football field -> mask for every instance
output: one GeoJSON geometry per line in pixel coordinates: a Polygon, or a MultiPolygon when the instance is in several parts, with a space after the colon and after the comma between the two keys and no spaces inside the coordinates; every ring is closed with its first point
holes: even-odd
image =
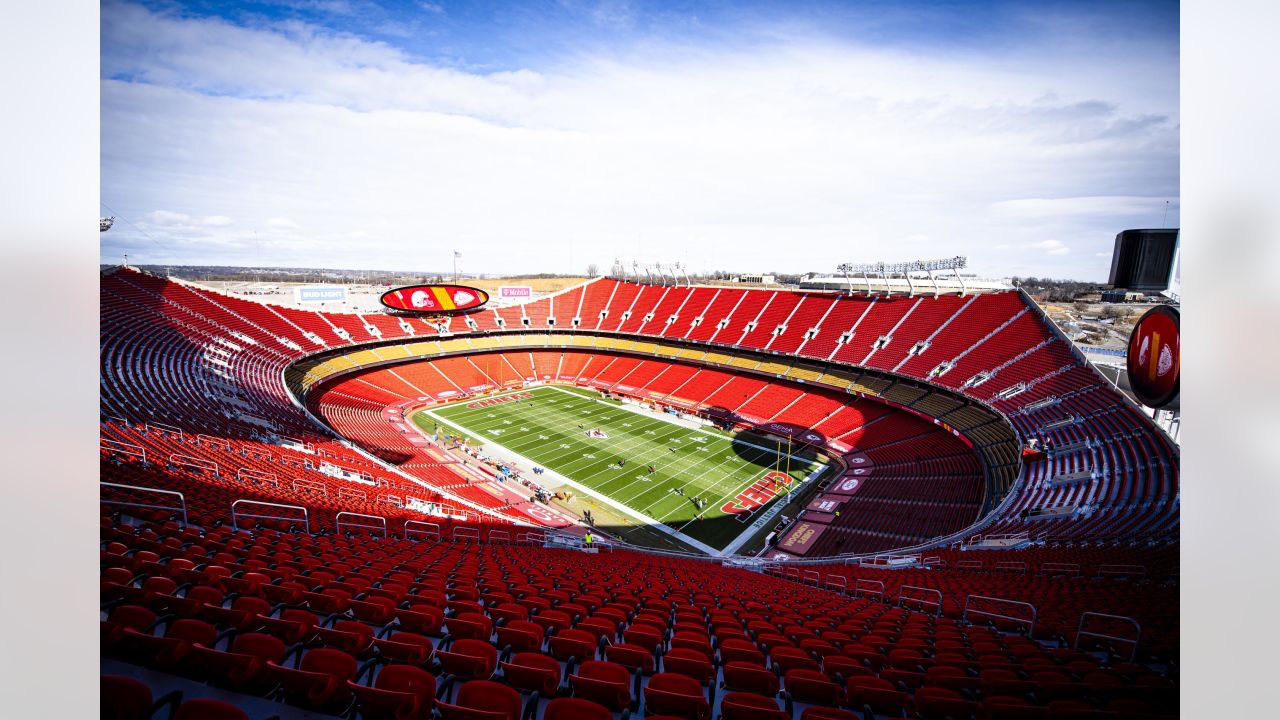
{"type": "MultiPolygon", "coordinates": [[[[415,422],[428,433],[452,427],[480,443],[496,458],[503,454],[492,446],[500,446],[506,453],[553,471],[581,496],[588,493],[620,512],[610,517],[626,517],[630,523],[654,526],[690,544],[721,550],[752,528],[752,523],[776,503],[799,491],[803,481],[817,477],[825,468],[809,450],[779,448],[774,442],[752,436],[733,436],[713,428],[695,428],[606,399],[587,389],[543,386],[432,408],[415,415],[415,422]]],[[[550,475],[534,476],[524,466],[525,477],[545,485],[555,484],[550,475]]]]}

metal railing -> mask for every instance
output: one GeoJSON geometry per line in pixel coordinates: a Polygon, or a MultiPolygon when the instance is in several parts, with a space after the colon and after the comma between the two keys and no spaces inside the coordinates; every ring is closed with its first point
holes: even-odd
{"type": "Polygon", "coordinates": [[[227,440],[223,438],[219,438],[203,434],[198,434],[196,438],[198,443],[211,445],[215,447],[221,447],[229,452],[232,448],[231,443],[227,440]]]}
{"type": "Polygon", "coordinates": [[[853,597],[857,598],[868,597],[874,594],[877,602],[883,602],[885,591],[884,582],[876,580],[855,579],[853,593],[853,597]]]}
{"type": "Polygon", "coordinates": [[[1147,568],[1141,565],[1110,564],[1112,565],[1100,565],[1097,570],[1098,577],[1124,577],[1131,576],[1146,577],[1148,573],[1147,568]]]}
{"type": "Polygon", "coordinates": [[[318,494],[323,497],[328,497],[327,486],[321,482],[303,478],[295,478],[293,481],[293,489],[295,493],[300,493],[304,491],[318,494]]]}
{"type": "Polygon", "coordinates": [[[240,499],[231,503],[232,519],[232,527],[236,530],[240,529],[238,523],[240,518],[279,520],[295,523],[301,522],[306,532],[310,534],[309,513],[306,507],[245,499],[240,499]],[[301,519],[289,516],[251,513],[242,512],[237,509],[241,505],[250,505],[281,508],[301,511],[303,516],[301,519]]]}
{"type": "Polygon", "coordinates": [[[1041,573],[1048,574],[1060,574],[1079,575],[1081,572],[1081,566],[1077,563],[1046,562],[1041,564],[1040,569],[1041,573]]]}
{"type": "Polygon", "coordinates": [[[362,502],[367,500],[367,495],[364,491],[339,487],[337,493],[337,495],[340,500],[357,500],[362,502]]]}
{"type": "Polygon", "coordinates": [[[175,453],[170,455],[168,461],[176,467],[191,467],[203,470],[212,470],[215,477],[220,477],[220,469],[217,463],[210,460],[204,459],[182,454],[175,453]]]}
{"type": "Polygon", "coordinates": [[[237,470],[236,480],[240,482],[246,482],[250,480],[266,483],[278,488],[280,484],[278,477],[273,473],[269,473],[245,467],[242,467],[237,470]]]}
{"type": "Polygon", "coordinates": [[[900,585],[897,602],[898,607],[906,607],[905,603],[910,602],[914,604],[916,610],[923,611],[925,607],[931,606],[935,608],[937,617],[942,617],[943,607],[943,595],[940,590],[908,585],[900,585]],[[936,601],[928,598],[936,597],[936,601]]]}
{"type": "Polygon", "coordinates": [[[113,453],[117,453],[129,456],[139,457],[145,463],[147,458],[145,447],[130,443],[108,439],[100,439],[100,448],[113,453]]]}
{"type": "Polygon", "coordinates": [[[134,491],[154,493],[161,495],[178,497],[178,505],[174,506],[151,504],[142,502],[126,500],[108,500],[100,497],[99,504],[162,510],[174,510],[181,513],[182,523],[184,527],[188,525],[187,509],[184,495],[180,492],[154,488],[121,484],[103,481],[99,483],[100,487],[106,487],[134,491]]]}
{"type": "Polygon", "coordinates": [[[176,434],[181,440],[185,441],[185,434],[181,429],[171,425],[154,421],[148,421],[143,426],[146,431],[156,430],[169,433],[176,434]]]}
{"type": "Polygon", "coordinates": [[[386,518],[382,516],[369,515],[365,514],[344,511],[338,513],[335,517],[335,531],[341,534],[343,526],[373,531],[380,530],[384,538],[389,537],[386,518]],[[350,518],[377,521],[373,523],[363,523],[350,520],[343,521],[344,516],[350,518]]]}
{"type": "Polygon", "coordinates": [[[1141,625],[1132,617],[1090,612],[1084,612],[1081,617],[1073,644],[1073,650],[1079,651],[1080,637],[1085,636],[1131,644],[1131,650],[1127,662],[1132,662],[1136,656],[1141,636],[1141,625]],[[1090,619],[1104,619],[1114,621],[1132,626],[1134,633],[1133,637],[1129,638],[1111,635],[1099,632],[1085,631],[1085,627],[1090,619]]]}
{"type": "Polygon", "coordinates": [[[441,538],[440,525],[436,523],[414,520],[410,520],[405,522],[404,531],[405,539],[411,539],[410,534],[419,534],[426,538],[433,538],[438,541],[441,538]]]}
{"type": "Polygon", "coordinates": [[[1024,602],[979,595],[967,595],[961,618],[966,622],[972,623],[969,615],[979,615],[990,618],[1008,620],[1018,624],[1027,625],[1027,637],[1031,637],[1038,617],[1038,612],[1034,605],[1024,602]],[[1029,618],[992,611],[977,609],[975,605],[980,606],[984,603],[1001,607],[1010,607],[1027,608],[1030,612],[1029,618]]]}

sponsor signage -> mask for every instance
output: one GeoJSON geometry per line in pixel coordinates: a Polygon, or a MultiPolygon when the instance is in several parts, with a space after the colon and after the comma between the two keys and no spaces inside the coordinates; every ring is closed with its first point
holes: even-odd
{"type": "Polygon", "coordinates": [[[806,507],[807,511],[818,513],[834,513],[841,507],[848,498],[845,496],[830,494],[824,494],[810,502],[806,507]]]}
{"type": "Polygon", "coordinates": [[[1180,375],[1180,322],[1179,311],[1169,306],[1156,306],[1143,315],[1134,327],[1129,342],[1126,363],[1127,375],[1132,391],[1139,401],[1151,408],[1165,407],[1176,401],[1179,393],[1180,375]]]}
{"type": "Polygon", "coordinates": [[[862,486],[866,482],[866,478],[853,475],[846,475],[834,482],[827,488],[825,493],[844,496],[853,496],[862,486]]]}
{"type": "Polygon", "coordinates": [[[533,294],[531,286],[501,286],[499,289],[499,299],[524,299],[531,298],[533,294]]]}
{"type": "Polygon", "coordinates": [[[455,285],[420,285],[397,288],[389,291],[381,296],[380,301],[385,307],[403,311],[427,313],[449,313],[475,309],[484,305],[489,299],[488,293],[477,288],[455,285]]]}
{"type": "Polygon", "coordinates": [[[809,551],[828,526],[824,524],[811,522],[806,519],[796,522],[784,532],[783,536],[777,545],[775,549],[791,554],[802,556],[809,551]]]}
{"type": "Polygon", "coordinates": [[[295,288],[295,301],[300,304],[314,304],[336,302],[346,302],[348,298],[348,289],[344,286],[300,286],[295,288]]]}

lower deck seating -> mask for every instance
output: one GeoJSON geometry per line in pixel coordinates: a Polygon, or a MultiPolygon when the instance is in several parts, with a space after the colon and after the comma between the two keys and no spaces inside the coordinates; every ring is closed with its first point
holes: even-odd
{"type": "MultiPolygon", "coordinates": [[[[624,552],[593,554],[523,545],[422,542],[366,536],[184,528],[173,522],[138,523],[126,515],[104,513],[101,531],[101,637],[105,707],[147,707],[154,697],[180,704],[226,703],[253,717],[429,717],[433,708],[443,717],[617,718],[662,713],[694,720],[711,717],[831,718],[836,711],[929,717],[999,716],[1012,704],[1025,716],[1058,717],[1067,702],[1074,712],[1119,718],[1176,717],[1179,685],[1170,664],[1146,652],[1131,662],[1123,650],[1069,649],[984,622],[961,620],[949,604],[941,614],[895,606],[895,598],[857,597],[709,562],[624,552]]],[[[1132,591],[1131,604],[1168,598],[1118,580],[1095,588],[1096,581],[1058,578],[1063,613],[1110,608],[1132,591]]]]}

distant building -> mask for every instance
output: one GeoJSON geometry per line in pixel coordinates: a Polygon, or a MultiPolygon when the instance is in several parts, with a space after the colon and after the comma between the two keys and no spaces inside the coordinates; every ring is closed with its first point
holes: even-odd
{"type": "Polygon", "coordinates": [[[744,274],[732,278],[732,282],[758,284],[775,284],[775,276],[762,274],[744,274]]]}
{"type": "Polygon", "coordinates": [[[1144,293],[1131,291],[1123,289],[1112,289],[1101,292],[1101,298],[1103,302],[1110,303],[1141,302],[1147,297],[1144,293]]]}

